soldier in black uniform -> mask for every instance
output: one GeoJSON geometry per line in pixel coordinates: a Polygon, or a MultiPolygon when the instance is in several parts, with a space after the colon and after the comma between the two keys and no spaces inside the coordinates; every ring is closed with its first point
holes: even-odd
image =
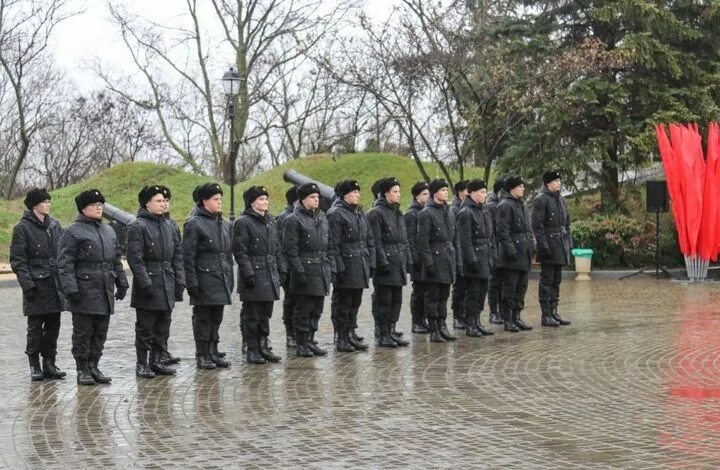
{"type": "Polygon", "coordinates": [[[280,299],[280,279],[288,274],[282,255],[278,227],[275,217],[268,211],[269,203],[269,194],[264,186],[251,186],[243,194],[246,209],[233,226],[233,252],[238,265],[238,291],[242,302],[241,317],[241,327],[247,346],[246,359],[249,364],[278,363],[282,359],[271,351],[268,344],[269,324],[275,300],[280,299]]]}
{"type": "Polygon", "coordinates": [[[411,189],[412,197],[412,201],[405,215],[405,220],[406,228],[412,261],[412,268],[410,274],[412,285],[412,291],[410,299],[410,306],[412,322],[411,331],[418,334],[426,334],[430,333],[424,309],[424,286],[422,280],[422,263],[416,249],[417,227],[417,217],[419,213],[424,207],[429,198],[428,182],[422,181],[416,183],[411,189]]]}
{"type": "MultiPolygon", "coordinates": [[[[461,330],[465,328],[464,311],[464,303],[466,282],[465,281],[462,270],[458,270],[455,281],[452,288],[451,303],[453,314],[453,328],[461,330]]],[[[467,188],[468,180],[460,180],[454,186],[454,198],[450,206],[450,212],[457,221],[457,216],[463,202],[466,198],[467,194],[467,188]]]]}
{"type": "Polygon", "coordinates": [[[218,355],[219,329],[223,319],[224,307],[232,303],[231,297],[234,283],[233,275],[232,242],[229,223],[222,218],[222,187],[215,183],[206,183],[196,189],[197,206],[185,224],[182,245],[187,290],[190,296],[190,303],[193,307],[193,330],[196,346],[197,367],[203,369],[214,369],[218,367],[229,367],[231,363],[218,355]]]}
{"type": "Polygon", "coordinates": [[[429,194],[430,198],[418,215],[416,246],[417,253],[422,264],[422,279],[425,290],[425,311],[431,330],[430,341],[437,342],[454,341],[458,338],[449,333],[446,323],[447,313],[447,301],[450,294],[450,287],[456,279],[457,261],[457,252],[455,244],[455,221],[447,203],[448,195],[448,183],[442,179],[435,179],[429,183],[429,194]]]}
{"type": "MultiPolygon", "coordinates": [[[[292,348],[296,346],[294,335],[293,312],[295,305],[293,297],[289,292],[288,285],[289,276],[286,275],[281,277],[283,292],[283,315],[282,319],[285,327],[286,335],[286,346],[292,348]]],[[[283,226],[285,219],[291,215],[295,209],[297,201],[297,186],[292,186],[287,191],[285,195],[287,205],[284,211],[276,217],[276,221],[281,244],[282,245],[283,226]]]]}
{"type": "Polygon", "coordinates": [[[92,385],[96,383],[110,383],[112,379],[99,371],[98,364],[106,341],[110,318],[114,311],[115,299],[122,300],[127,293],[128,283],[121,260],[121,254],[115,232],[109,225],[102,223],[103,206],[106,200],[99,190],[92,189],[79,193],[75,199],[77,208],[80,213],[75,222],[64,231],[59,242],[57,267],[61,288],[68,301],[66,307],[73,315],[72,353],[77,363],[77,383],[83,385],[92,385]]]}
{"type": "Polygon", "coordinates": [[[501,287],[500,277],[497,271],[497,235],[496,231],[497,207],[501,195],[504,191],[503,188],[505,177],[502,176],[497,178],[493,186],[493,191],[490,195],[486,205],[491,217],[495,242],[495,262],[493,266],[492,276],[489,282],[488,292],[489,314],[489,322],[492,324],[498,324],[502,325],[503,321],[499,313],[499,308],[502,290],[501,287]]]}
{"type": "MultiPolygon", "coordinates": [[[[164,186],[159,186],[162,188],[165,199],[165,216],[172,225],[174,230],[175,230],[177,243],[181,246],[181,242],[182,238],[180,229],[177,223],[171,218],[170,213],[171,196],[172,196],[170,189],[164,186]]],[[[172,355],[167,348],[170,332],[171,317],[170,317],[164,343],[165,347],[161,355],[161,362],[165,365],[171,365],[179,363],[181,359],[172,355]]],[[[183,301],[183,295],[184,285],[181,291],[176,292],[176,302],[180,302],[183,301]]]]}
{"type": "Polygon", "coordinates": [[[355,339],[351,334],[356,325],[358,312],[362,299],[363,289],[368,288],[371,275],[375,267],[375,253],[374,242],[366,215],[360,206],[360,184],[353,180],[345,180],[338,183],[335,188],[337,198],[327,215],[330,231],[330,250],[335,262],[336,273],[332,295],[332,318],[335,334],[337,352],[351,352],[368,349],[367,345],[355,339]]]}
{"type": "Polygon", "coordinates": [[[177,299],[181,300],[185,282],[181,244],[175,227],[165,215],[166,201],[166,188],[159,185],[151,185],[143,188],[138,195],[139,207],[136,220],[128,226],[127,257],[128,264],[133,274],[133,281],[130,306],[136,309],[135,339],[136,357],[136,376],[150,378],[156,375],[174,375],[176,371],[162,363],[162,353],[168,349],[166,343],[168,335],[172,310],[177,299]]]}
{"type": "Polygon", "coordinates": [[[372,309],[378,332],[378,346],[386,347],[408,346],[409,342],[403,339],[395,329],[400,314],[402,303],[402,287],[407,284],[407,268],[410,256],[404,217],[400,209],[400,183],[395,177],[387,177],[378,183],[378,196],[368,214],[368,218],[375,244],[375,271],[373,279],[374,288],[372,309]]]}
{"type": "Polygon", "coordinates": [[[497,210],[497,230],[499,254],[498,259],[498,266],[502,280],[502,299],[501,310],[504,322],[504,330],[510,332],[525,331],[533,329],[521,320],[520,313],[524,308],[525,295],[528,287],[528,275],[535,250],[533,235],[525,206],[522,200],[525,188],[521,176],[511,176],[506,179],[504,187],[506,194],[502,195],[497,210]]]}
{"type": "Polygon", "coordinates": [[[548,171],[543,176],[544,187],[536,199],[531,213],[532,227],[538,249],[538,260],[541,265],[541,273],[539,287],[539,299],[542,315],[541,322],[542,326],[556,327],[562,325],[569,325],[570,322],[562,319],[557,312],[562,276],[562,267],[569,264],[572,245],[570,226],[570,218],[564,198],[560,195],[561,183],[561,177],[558,171],[548,171]]]}
{"type": "Polygon", "coordinates": [[[320,207],[319,188],[313,183],[307,183],[297,187],[298,203],[294,213],[284,220],[282,241],[284,254],[289,270],[289,292],[294,296],[295,306],[293,321],[295,327],[296,355],[300,357],[324,356],[328,352],[313,343],[323,309],[324,297],[328,294],[335,271],[333,258],[328,255],[329,237],[329,228],[327,219],[320,207]]]}
{"type": "Polygon", "coordinates": [[[27,209],[13,230],[10,248],[10,263],[23,292],[23,313],[27,318],[27,333],[26,354],[29,360],[31,380],[60,379],[67,375],[56,366],[57,342],[61,322],[62,300],[60,294],[56,267],[57,247],[62,231],[60,224],[49,215],[51,197],[47,190],[36,188],[27,193],[24,203],[27,209]],[[42,355],[42,370],[40,364],[40,355],[42,355]]]}
{"type": "Polygon", "coordinates": [[[477,337],[491,335],[495,333],[484,328],[480,320],[480,316],[483,309],[488,288],[488,283],[495,264],[495,244],[491,216],[485,204],[487,197],[486,183],[480,179],[474,179],[468,182],[468,193],[458,213],[456,226],[464,270],[465,285],[464,314],[466,336],[477,337]]]}

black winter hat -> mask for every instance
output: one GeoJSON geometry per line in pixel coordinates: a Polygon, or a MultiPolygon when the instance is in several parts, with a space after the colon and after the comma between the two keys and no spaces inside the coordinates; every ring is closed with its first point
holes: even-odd
{"type": "Polygon", "coordinates": [[[479,179],[474,179],[469,181],[467,185],[467,191],[469,192],[473,192],[478,190],[487,188],[487,184],[484,180],[477,178],[479,179]]]}
{"type": "Polygon", "coordinates": [[[138,202],[142,207],[146,207],[147,203],[157,194],[162,194],[164,198],[167,198],[166,193],[167,188],[159,185],[144,186],[138,194],[138,202]]]}
{"type": "Polygon", "coordinates": [[[285,194],[285,197],[288,205],[293,205],[298,199],[297,190],[297,186],[293,186],[289,188],[285,194]]]}
{"type": "Polygon", "coordinates": [[[420,181],[413,185],[411,189],[411,194],[412,192],[413,197],[416,197],[422,193],[423,191],[428,189],[429,187],[428,183],[424,181],[420,181]]]}
{"type": "Polygon", "coordinates": [[[379,179],[372,184],[371,189],[372,194],[374,200],[378,198],[378,193],[380,193],[380,184],[383,180],[384,179],[379,179]]]}
{"type": "Polygon", "coordinates": [[[265,187],[261,186],[252,186],[246,190],[243,194],[243,199],[245,203],[245,207],[248,208],[255,200],[261,196],[269,196],[269,194],[265,187]]]}
{"type": "Polygon", "coordinates": [[[457,195],[460,191],[467,190],[469,180],[459,180],[454,186],[454,193],[457,195]]]}
{"type": "Polygon", "coordinates": [[[198,191],[200,187],[200,185],[196,185],[192,193],[192,199],[194,203],[198,203],[199,202],[198,197],[198,191]]]}
{"type": "Polygon", "coordinates": [[[198,205],[201,205],[203,201],[211,198],[217,194],[223,195],[223,191],[221,186],[216,183],[206,183],[196,188],[196,201],[198,205]]]}
{"type": "Polygon", "coordinates": [[[360,184],[355,180],[344,180],[337,183],[335,187],[335,193],[339,198],[343,198],[347,194],[351,192],[356,190],[360,190],[360,184]]]}
{"type": "Polygon", "coordinates": [[[378,192],[384,194],[388,192],[395,186],[399,186],[400,184],[399,180],[394,177],[388,177],[379,181],[378,188],[378,192]]]}
{"type": "Polygon", "coordinates": [[[299,201],[301,201],[312,194],[318,194],[319,196],[320,191],[318,187],[315,183],[306,183],[301,185],[297,189],[297,196],[299,201]]]}
{"type": "Polygon", "coordinates": [[[561,176],[557,170],[552,170],[544,173],[542,178],[544,184],[548,184],[553,181],[557,179],[561,179],[561,176]]]}
{"type": "Polygon", "coordinates": [[[508,192],[515,188],[516,187],[521,185],[525,183],[523,181],[520,175],[514,175],[513,176],[509,176],[505,179],[504,186],[504,190],[508,192]]]}
{"type": "Polygon", "coordinates": [[[449,185],[447,181],[443,179],[435,179],[430,182],[428,186],[429,192],[431,197],[442,188],[449,188],[449,185]]]}
{"type": "Polygon", "coordinates": [[[496,194],[500,192],[503,188],[506,177],[504,175],[499,177],[495,180],[493,187],[493,192],[496,194]]]}
{"type": "Polygon", "coordinates": [[[76,205],[79,212],[87,206],[91,204],[98,203],[105,203],[105,198],[99,190],[95,189],[89,189],[78,194],[75,198],[76,205]]]}
{"type": "Polygon", "coordinates": [[[45,188],[34,188],[28,192],[24,201],[24,203],[28,210],[32,210],[35,206],[47,200],[51,200],[51,196],[45,188]]]}

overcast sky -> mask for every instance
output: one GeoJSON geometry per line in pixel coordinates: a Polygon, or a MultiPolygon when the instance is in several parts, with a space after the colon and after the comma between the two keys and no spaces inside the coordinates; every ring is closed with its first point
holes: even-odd
{"type": "MultiPolygon", "coordinates": [[[[119,36],[117,28],[110,19],[106,0],[85,0],[85,12],[60,24],[54,36],[56,64],[67,70],[70,76],[75,79],[81,89],[88,91],[101,86],[87,66],[97,56],[104,64],[119,70],[133,68],[133,64],[119,36]]],[[[161,23],[185,12],[185,0],[126,0],[129,10],[161,23]]],[[[379,20],[384,19],[390,10],[391,6],[397,0],[365,0],[368,15],[379,20]]]]}

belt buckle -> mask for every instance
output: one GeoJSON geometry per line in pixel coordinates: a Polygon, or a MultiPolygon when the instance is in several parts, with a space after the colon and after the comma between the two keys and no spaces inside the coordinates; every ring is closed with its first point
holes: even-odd
{"type": "Polygon", "coordinates": [[[50,266],[54,266],[56,265],[56,261],[55,258],[50,258],[49,257],[48,262],[50,266]]]}
{"type": "Polygon", "coordinates": [[[105,270],[110,270],[110,263],[106,262],[102,262],[101,265],[102,269],[105,270]]]}

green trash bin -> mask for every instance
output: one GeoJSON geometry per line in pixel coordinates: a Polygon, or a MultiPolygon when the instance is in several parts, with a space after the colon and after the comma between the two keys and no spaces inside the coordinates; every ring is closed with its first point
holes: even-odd
{"type": "Polygon", "coordinates": [[[591,259],[593,254],[593,250],[588,248],[576,248],[571,251],[575,259],[575,266],[577,275],[576,277],[576,281],[586,281],[591,280],[589,274],[591,270],[591,259]]]}

